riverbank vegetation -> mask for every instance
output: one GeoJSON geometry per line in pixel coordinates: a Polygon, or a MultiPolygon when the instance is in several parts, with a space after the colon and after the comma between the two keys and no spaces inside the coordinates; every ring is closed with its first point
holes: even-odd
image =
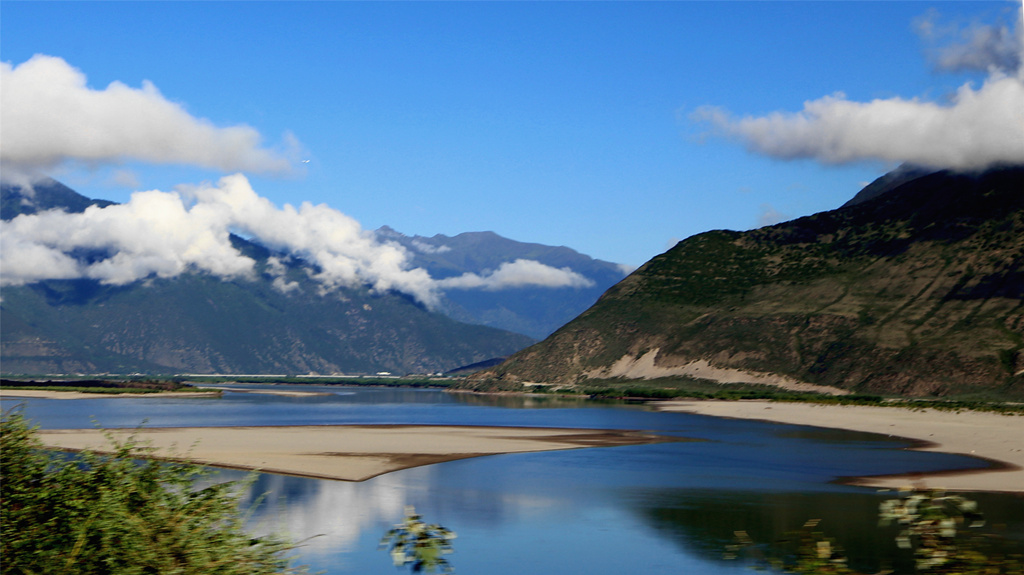
{"type": "Polygon", "coordinates": [[[428,376],[347,376],[289,377],[252,375],[248,376],[210,376],[176,377],[168,379],[123,379],[0,380],[0,388],[30,390],[69,391],[116,394],[135,393],[141,394],[176,391],[220,393],[219,389],[203,389],[203,384],[322,385],[436,389],[490,393],[517,393],[586,398],[605,401],[712,400],[728,401],[761,400],[839,405],[851,405],[897,407],[908,409],[933,409],[947,411],[983,411],[1014,415],[1024,415],[1024,402],[1007,402],[976,394],[923,397],[909,397],[856,393],[845,395],[792,391],[769,385],[738,383],[722,384],[714,381],[683,377],[662,378],[646,380],[608,379],[572,386],[539,384],[493,387],[467,386],[464,378],[428,376]]]}
{"type": "Polygon", "coordinates": [[[292,544],[284,538],[274,536],[254,537],[245,530],[245,516],[238,506],[244,483],[225,482],[198,489],[196,480],[209,472],[200,466],[147,459],[148,449],[131,439],[121,442],[109,435],[112,447],[110,456],[86,452],[72,458],[45,451],[20,411],[4,413],[0,430],[0,468],[3,474],[0,490],[0,550],[4,574],[60,573],[67,575],[91,574],[136,575],[159,573],[234,575],[303,574],[306,569],[291,567],[292,544]]]}
{"type": "Polygon", "coordinates": [[[203,389],[179,381],[156,379],[61,379],[57,380],[13,379],[0,379],[0,389],[13,390],[34,390],[110,394],[149,394],[171,392],[219,393],[219,390],[203,389]]]}
{"type": "Polygon", "coordinates": [[[794,391],[767,385],[735,383],[724,384],[707,380],[688,378],[662,378],[646,380],[606,379],[589,385],[563,386],[533,385],[521,389],[533,393],[583,396],[603,400],[615,399],[630,401],[687,400],[719,400],[723,401],[756,400],[814,403],[832,405],[854,405],[896,407],[915,409],[933,409],[949,411],[986,411],[1014,415],[1024,415],[1024,402],[1008,402],[975,395],[928,397],[909,397],[855,393],[844,395],[832,395],[821,393],[794,391]]]}
{"type": "Polygon", "coordinates": [[[227,384],[231,383],[246,384],[289,384],[322,385],[369,386],[382,387],[407,387],[441,389],[449,387],[456,378],[437,376],[284,376],[262,376],[258,375],[242,376],[214,376],[189,376],[186,381],[191,384],[227,384]]]}

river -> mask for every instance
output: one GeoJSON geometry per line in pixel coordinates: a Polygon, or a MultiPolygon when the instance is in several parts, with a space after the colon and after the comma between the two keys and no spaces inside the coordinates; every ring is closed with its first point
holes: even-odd
{"type": "MultiPolygon", "coordinates": [[[[895,548],[895,529],[877,527],[877,504],[894,494],[836,483],[840,477],[984,466],[984,462],[960,456],[906,450],[904,441],[869,434],[654,411],[644,406],[542,397],[485,396],[425,390],[322,386],[288,386],[288,390],[324,392],[328,395],[293,397],[226,391],[221,398],[106,398],[75,400],[5,399],[3,409],[24,403],[25,416],[42,428],[217,426],[366,424],[434,424],[565,427],[647,430],[688,440],[658,444],[479,457],[398,471],[357,483],[260,474],[244,499],[248,505],[263,495],[250,520],[255,532],[282,531],[303,542],[297,561],[329,575],[397,574],[387,554],[376,547],[382,534],[401,519],[405,505],[413,505],[426,521],[438,523],[459,533],[449,560],[459,575],[698,574],[751,573],[749,563],[723,559],[735,530],[745,530],[757,541],[770,542],[811,519],[821,519],[818,529],[837,539],[858,569],[873,573],[882,565],[909,572],[909,557],[895,548]]],[[[1024,553],[1024,497],[972,493],[991,524],[1000,525],[1014,550],[1024,553]]],[[[240,471],[221,471],[217,477],[232,480],[244,476],[240,471]]]]}

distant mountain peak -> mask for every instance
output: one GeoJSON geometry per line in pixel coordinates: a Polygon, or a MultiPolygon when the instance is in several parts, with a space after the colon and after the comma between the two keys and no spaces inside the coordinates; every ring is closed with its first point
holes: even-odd
{"type": "Polygon", "coordinates": [[[921,177],[941,171],[934,168],[907,163],[903,163],[893,170],[881,176],[866,186],[851,199],[840,207],[846,207],[862,203],[878,197],[895,189],[903,184],[921,177]]]}
{"type": "Polygon", "coordinates": [[[22,214],[32,214],[52,209],[60,209],[72,213],[80,213],[90,206],[106,207],[115,203],[106,200],[90,199],[78,193],[61,183],[51,178],[45,178],[35,182],[30,186],[7,183],[0,184],[0,219],[8,221],[22,214]]]}
{"type": "Polygon", "coordinates": [[[484,276],[518,260],[529,260],[557,270],[568,269],[588,280],[585,287],[559,288],[531,285],[495,291],[480,289],[454,289],[446,291],[443,306],[446,313],[459,320],[502,328],[538,338],[545,337],[591,305],[602,293],[627,275],[627,271],[620,265],[593,259],[570,248],[517,241],[502,236],[492,231],[463,232],[453,236],[438,234],[429,237],[417,235],[409,236],[383,225],[377,232],[379,237],[403,245],[412,257],[409,266],[425,269],[431,277],[440,280],[471,274],[484,276]]]}
{"type": "Polygon", "coordinates": [[[403,234],[395,230],[388,225],[384,225],[379,228],[373,232],[379,237],[390,238],[401,238],[408,237],[403,234]]]}

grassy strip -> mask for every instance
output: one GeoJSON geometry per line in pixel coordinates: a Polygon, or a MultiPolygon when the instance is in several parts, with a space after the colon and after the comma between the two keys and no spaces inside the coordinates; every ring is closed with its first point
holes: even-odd
{"type": "Polygon", "coordinates": [[[188,381],[195,384],[226,383],[261,384],[289,384],[322,385],[371,386],[429,388],[446,388],[450,386],[453,380],[449,379],[429,378],[364,377],[261,377],[257,376],[245,377],[226,377],[211,376],[207,377],[189,377],[188,381]]]}
{"type": "Polygon", "coordinates": [[[149,394],[169,392],[177,392],[220,393],[216,390],[204,390],[179,382],[163,380],[127,380],[91,379],[51,380],[47,381],[2,379],[0,383],[0,389],[11,390],[35,390],[72,392],[102,394],[149,394]]]}
{"type": "Polygon", "coordinates": [[[90,387],[64,386],[31,386],[21,385],[14,387],[5,386],[0,388],[6,390],[32,390],[66,392],[75,392],[102,395],[139,394],[154,394],[182,392],[185,391],[192,393],[207,393],[215,395],[221,392],[217,390],[194,388],[183,388],[176,390],[165,390],[146,388],[112,388],[90,387]]]}
{"type": "Polygon", "coordinates": [[[88,393],[100,395],[135,394],[148,394],[161,393],[161,390],[136,388],[111,388],[89,387],[65,386],[55,386],[51,385],[43,386],[20,385],[15,387],[8,386],[0,387],[0,389],[9,390],[33,390],[48,391],[88,393]]]}
{"type": "MultiPolygon", "coordinates": [[[[794,392],[763,385],[737,384],[720,384],[703,381],[673,380],[650,380],[655,385],[637,385],[635,381],[623,382],[606,386],[577,388],[576,393],[598,399],[643,400],[693,399],[702,400],[760,400],[810,403],[832,405],[854,405],[892,407],[916,410],[931,409],[955,412],[966,411],[994,412],[1009,415],[1024,415],[1024,404],[970,399],[931,399],[892,397],[870,394],[830,395],[806,392],[794,392]]],[[[530,390],[534,392],[567,393],[572,391],[544,386],[535,386],[530,390]]]]}

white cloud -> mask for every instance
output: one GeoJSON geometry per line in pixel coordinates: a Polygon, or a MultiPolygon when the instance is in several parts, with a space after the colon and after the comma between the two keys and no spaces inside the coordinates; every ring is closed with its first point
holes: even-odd
{"type": "Polygon", "coordinates": [[[982,168],[998,163],[1024,163],[1024,83],[1019,78],[995,75],[976,90],[969,85],[962,86],[949,105],[897,98],[860,103],[847,100],[842,93],[807,102],[800,113],[777,112],[766,116],[737,118],[718,108],[704,106],[693,115],[694,120],[711,123],[723,134],[740,140],[755,152],[783,159],[811,158],[827,163],[844,163],[866,160],[908,162],[940,168],[971,169],[982,168]]]}
{"type": "MultiPolygon", "coordinates": [[[[189,271],[206,272],[222,278],[255,277],[254,261],[231,246],[230,233],[240,233],[288,257],[299,258],[313,265],[311,276],[325,292],[346,286],[367,285],[378,291],[396,290],[410,295],[431,308],[439,303],[441,285],[422,268],[410,268],[410,254],[398,243],[381,241],[352,218],[323,204],[278,207],[256,193],[241,173],[222,178],[217,184],[183,187],[177,192],[150,191],[134,193],[128,203],[101,208],[94,206],[77,215],[54,211],[17,217],[0,228],[1,285],[21,285],[48,279],[92,278],[107,284],[122,285],[152,277],[170,278],[189,271]]],[[[217,127],[208,120],[192,116],[180,105],[168,100],[148,81],[136,89],[116,81],[100,91],[88,87],[86,76],[59,57],[38,55],[17,66],[0,62],[0,82],[2,86],[0,162],[5,182],[23,185],[30,195],[32,179],[68,163],[116,165],[129,160],[151,163],[176,163],[230,171],[239,170],[269,173],[290,171],[291,167],[286,155],[261,146],[260,133],[248,126],[217,127]]],[[[590,280],[566,268],[561,270],[523,260],[507,264],[485,277],[468,274],[454,283],[488,289],[533,285],[554,287],[590,285],[590,280]]],[[[287,277],[287,265],[273,256],[265,268],[277,290],[288,293],[299,286],[287,277]]],[[[452,248],[417,241],[415,248],[428,253],[446,252],[452,248]]],[[[133,172],[121,169],[112,176],[122,182],[137,182],[133,172]]],[[[283,145],[294,151],[301,147],[293,135],[285,134],[283,145]]]]}
{"type": "Polygon", "coordinates": [[[1019,31],[1015,36],[1016,70],[999,70],[995,62],[1009,63],[1002,53],[1009,49],[1003,33],[986,35],[978,32],[971,42],[949,47],[946,66],[962,65],[969,59],[977,65],[988,64],[989,75],[979,89],[966,83],[945,103],[903,98],[878,99],[868,102],[851,101],[841,93],[806,102],[800,112],[777,112],[763,116],[737,117],[719,107],[705,106],[691,115],[691,119],[712,125],[719,134],[741,141],[752,151],[781,159],[811,158],[826,163],[844,163],[867,160],[907,162],[939,168],[979,169],[1000,163],[1024,164],[1024,72],[1019,65],[1022,48],[1019,31]]]}
{"type": "MultiPolygon", "coordinates": [[[[128,203],[101,208],[94,206],[74,215],[57,210],[17,217],[0,227],[0,263],[3,269],[1,285],[21,285],[48,279],[92,278],[107,284],[122,285],[154,276],[167,279],[189,271],[200,271],[224,278],[254,278],[254,261],[231,246],[230,233],[238,233],[288,257],[300,258],[316,267],[311,276],[326,291],[365,284],[378,291],[394,290],[411,295],[429,308],[438,305],[441,289],[500,289],[529,286],[552,287],[582,287],[594,282],[568,268],[557,269],[528,259],[504,264],[492,273],[482,276],[472,274],[436,281],[422,268],[410,268],[411,255],[398,243],[379,241],[373,232],[363,230],[356,220],[323,204],[278,207],[254,191],[245,176],[239,174],[223,177],[218,183],[182,188],[175,192],[150,191],[134,193],[128,203]]],[[[287,278],[285,262],[277,256],[268,259],[266,270],[276,288],[286,293],[299,287],[287,278]]]]}
{"type": "Polygon", "coordinates": [[[187,210],[178,194],[150,191],[134,193],[128,203],[104,208],[90,207],[80,214],[71,214],[55,210],[32,215],[21,215],[5,223],[1,230],[3,275],[0,280],[3,285],[18,285],[47,279],[92,278],[107,284],[122,285],[154,275],[158,277],[173,277],[189,269],[205,271],[221,277],[247,276],[252,273],[253,261],[237,252],[230,244],[228,227],[201,210],[187,210]],[[92,257],[75,257],[82,252],[92,257]]]}
{"type": "Polygon", "coordinates": [[[412,295],[428,306],[436,305],[437,299],[429,274],[424,269],[406,269],[409,259],[407,252],[398,244],[378,242],[372,232],[363,230],[357,221],[325,204],[315,205],[305,201],[297,208],[289,204],[279,209],[268,200],[255,194],[244,175],[238,174],[222,178],[217,186],[202,186],[189,192],[199,203],[192,209],[216,213],[215,219],[225,222],[226,226],[268,247],[303,259],[318,266],[321,270],[313,277],[328,290],[365,283],[380,291],[395,290],[412,295]]]}
{"type": "Polygon", "coordinates": [[[12,229],[11,224],[6,224],[0,228],[0,262],[2,262],[3,273],[0,277],[0,285],[18,285],[48,279],[71,279],[83,276],[82,266],[73,258],[62,252],[30,238],[22,236],[12,229]]]}
{"type": "Polygon", "coordinates": [[[451,251],[452,247],[445,245],[433,245],[417,239],[413,239],[411,242],[412,247],[418,251],[425,254],[437,254],[451,251]]]}
{"type": "Polygon", "coordinates": [[[985,24],[975,23],[962,28],[955,26],[944,25],[939,22],[938,11],[932,10],[916,22],[917,31],[923,40],[929,45],[928,50],[930,58],[937,69],[951,72],[1000,70],[1009,74],[1014,74],[1020,70],[1024,53],[1024,26],[1019,18],[1014,27],[1003,24],[985,24]]]}
{"type": "MultiPolygon", "coordinates": [[[[3,87],[0,120],[3,126],[0,156],[5,180],[52,170],[64,163],[113,164],[131,160],[163,164],[183,164],[229,171],[241,170],[262,173],[284,173],[292,169],[286,155],[261,146],[261,136],[254,128],[244,125],[217,127],[208,120],[192,116],[181,105],[168,100],[148,81],[136,89],[115,81],[101,91],[90,88],[85,75],[58,57],[37,55],[17,66],[0,61],[0,83],[3,87]]],[[[293,138],[285,137],[285,146],[294,149],[297,145],[293,138]]]]}
{"type": "Polygon", "coordinates": [[[272,286],[279,291],[283,293],[289,293],[300,288],[298,282],[287,279],[287,273],[288,269],[284,261],[280,258],[276,256],[269,256],[266,262],[266,273],[273,277],[272,286]]]}
{"type": "Polygon", "coordinates": [[[576,288],[593,286],[593,281],[567,267],[557,268],[532,260],[518,259],[512,262],[506,262],[500,265],[498,269],[483,275],[468,273],[459,276],[436,281],[438,286],[444,289],[478,289],[495,290],[531,286],[558,288],[571,287],[576,288]]]}

